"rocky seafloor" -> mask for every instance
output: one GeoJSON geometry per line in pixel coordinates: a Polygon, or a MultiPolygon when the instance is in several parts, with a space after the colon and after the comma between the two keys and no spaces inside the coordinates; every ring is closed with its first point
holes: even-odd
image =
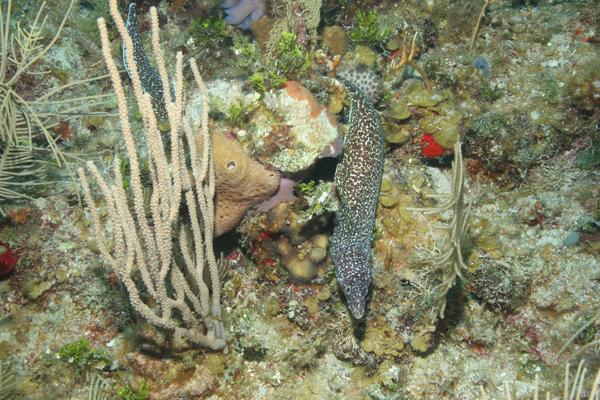
{"type": "MultiPolygon", "coordinates": [[[[31,199],[17,202],[3,189],[20,178],[9,175],[4,156],[0,162],[0,399],[474,399],[533,398],[536,391],[563,399],[565,364],[570,364],[570,381],[581,361],[588,371],[582,381],[582,398],[589,394],[600,360],[600,10],[596,1],[382,1],[273,1],[244,24],[226,24],[240,8],[222,8],[219,1],[138,1],[142,35],[148,36],[148,2],[159,10],[163,51],[196,58],[208,87],[211,132],[235,140],[266,174],[276,171],[287,189],[267,206],[249,209],[237,226],[214,241],[223,269],[221,308],[228,343],[225,351],[214,352],[192,346],[175,348],[131,309],[124,286],[100,255],[74,171],[88,159],[109,172],[114,154],[125,154],[114,102],[61,114],[61,103],[53,104],[54,132],[70,167],[57,168],[47,150],[35,154],[47,172],[34,176],[42,185],[23,188],[31,199]],[[343,76],[368,90],[383,120],[385,159],[373,244],[373,282],[365,319],[353,322],[337,282],[328,246],[338,205],[333,184],[339,133],[345,130],[344,93],[324,77],[343,76]],[[453,175],[462,171],[465,217],[469,220],[459,242],[465,267],[452,287],[445,287],[449,264],[437,262],[449,242],[454,209],[436,210],[456,187],[453,175]],[[456,140],[462,142],[462,167],[453,164],[456,140]]],[[[105,1],[77,1],[58,40],[15,90],[33,98],[62,84],[105,74],[95,18],[109,16],[105,1]],[[49,70],[42,81],[34,71],[49,70]]],[[[12,32],[34,20],[39,2],[12,2],[12,32]]],[[[66,98],[113,93],[109,80],[98,80],[60,94],[66,98]]],[[[64,2],[47,1],[46,45],[64,16],[64,2]]],[[[109,34],[116,59],[120,53],[120,39],[109,21],[109,34]]],[[[239,1],[245,5],[260,10],[264,1],[239,1]]],[[[132,109],[134,128],[142,124],[132,109]]],[[[1,136],[3,154],[9,143],[1,136]]],[[[9,2],[2,0],[3,16],[9,2]]]]}

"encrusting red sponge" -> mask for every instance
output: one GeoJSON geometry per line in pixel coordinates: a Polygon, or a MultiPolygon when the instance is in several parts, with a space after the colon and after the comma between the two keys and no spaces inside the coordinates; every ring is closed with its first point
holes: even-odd
{"type": "Polygon", "coordinates": [[[9,274],[14,271],[14,269],[18,261],[19,257],[18,251],[13,250],[8,244],[0,241],[0,276],[9,274]]]}
{"type": "Polygon", "coordinates": [[[421,149],[422,155],[426,158],[435,158],[439,157],[443,155],[445,151],[444,147],[437,143],[433,135],[426,133],[421,137],[421,149]]]}

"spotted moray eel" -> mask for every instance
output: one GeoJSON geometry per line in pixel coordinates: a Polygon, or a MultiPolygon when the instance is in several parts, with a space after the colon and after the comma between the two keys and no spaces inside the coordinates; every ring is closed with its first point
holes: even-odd
{"type": "Polygon", "coordinates": [[[383,168],[384,151],[383,134],[381,120],[370,99],[351,83],[340,79],[345,86],[350,100],[349,113],[349,127],[344,139],[343,153],[335,171],[335,184],[340,202],[333,235],[331,241],[331,250],[337,278],[346,298],[348,307],[355,319],[360,319],[364,316],[367,297],[371,281],[371,247],[383,168]]]}
{"type": "MultiPolygon", "coordinates": [[[[164,98],[162,80],[159,73],[153,68],[149,59],[145,52],[140,34],[135,3],[130,3],[126,23],[126,28],[133,42],[133,53],[135,62],[143,90],[150,94],[154,111],[156,116],[160,120],[167,120],[167,113],[164,98]]],[[[122,58],[125,69],[131,79],[130,67],[126,59],[126,48],[123,42],[122,49],[122,58]]],[[[171,87],[171,94],[174,99],[174,92],[171,87]]]]}

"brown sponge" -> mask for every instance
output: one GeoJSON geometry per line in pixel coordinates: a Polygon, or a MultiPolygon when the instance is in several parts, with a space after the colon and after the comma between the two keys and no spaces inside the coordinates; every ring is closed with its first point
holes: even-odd
{"type": "Polygon", "coordinates": [[[216,132],[212,134],[216,185],[215,214],[215,236],[218,236],[234,228],[239,222],[248,209],[267,199],[277,191],[280,177],[276,171],[269,170],[263,165],[249,156],[235,139],[227,137],[220,133],[216,132]]]}

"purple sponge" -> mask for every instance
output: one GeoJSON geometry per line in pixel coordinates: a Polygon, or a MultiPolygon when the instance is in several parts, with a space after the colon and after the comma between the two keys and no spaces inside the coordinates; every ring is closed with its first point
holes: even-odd
{"type": "Polygon", "coordinates": [[[232,25],[236,25],[242,29],[249,30],[252,22],[261,18],[265,14],[266,8],[266,0],[223,0],[222,6],[226,14],[225,18],[225,22],[232,25]]]}

